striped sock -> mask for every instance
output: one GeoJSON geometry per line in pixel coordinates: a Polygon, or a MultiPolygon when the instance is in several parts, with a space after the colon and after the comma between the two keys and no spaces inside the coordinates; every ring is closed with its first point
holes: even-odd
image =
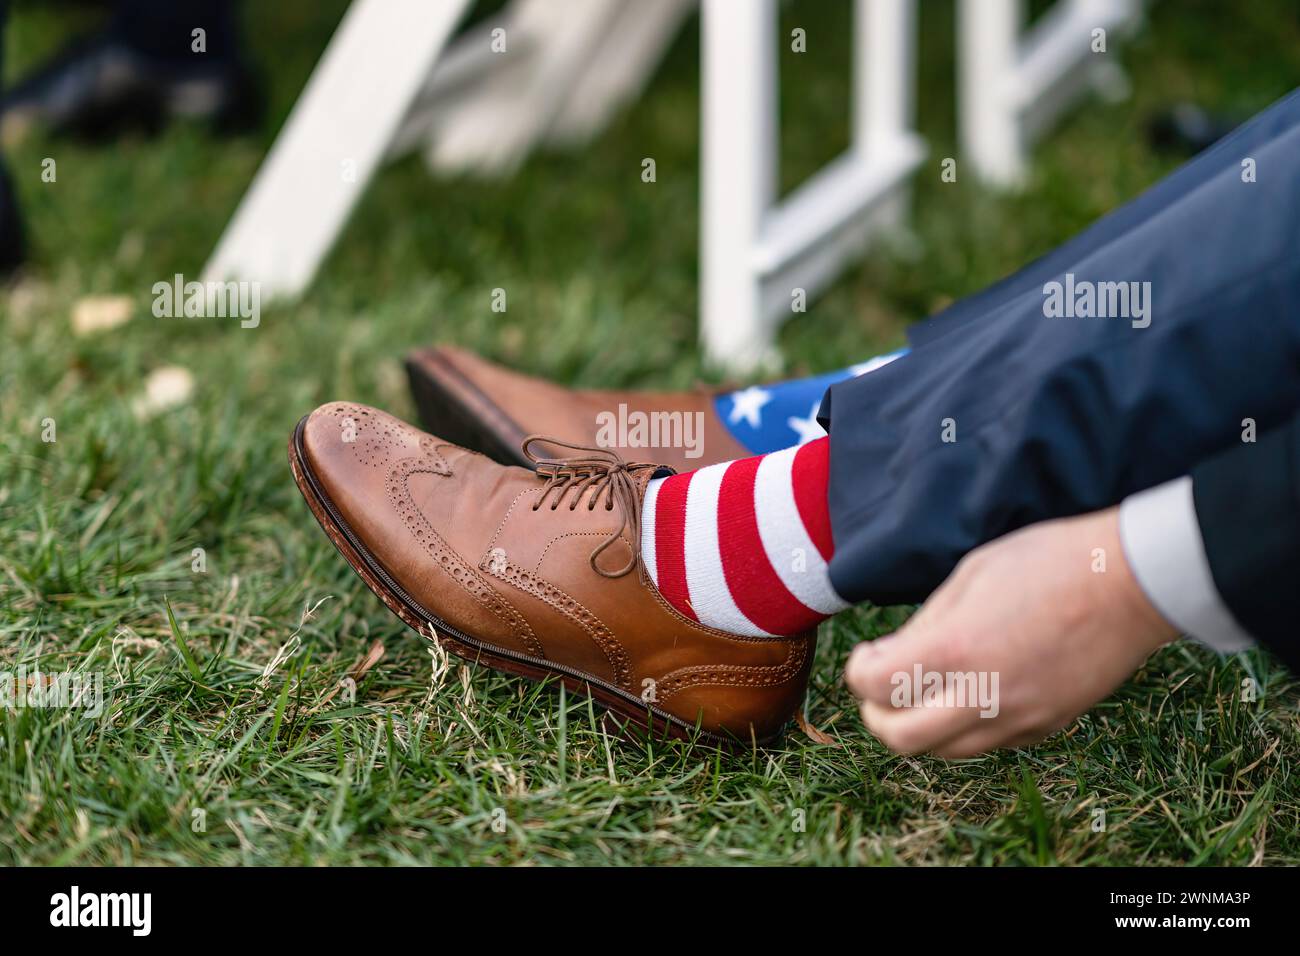
{"type": "Polygon", "coordinates": [[[651,480],[643,504],[641,544],[643,562],[659,591],[676,610],[695,621],[732,633],[753,636],[786,636],[801,633],[848,606],[832,589],[827,566],[834,551],[827,499],[829,468],[829,438],[763,455],[710,466],[694,472],[651,480]]]}

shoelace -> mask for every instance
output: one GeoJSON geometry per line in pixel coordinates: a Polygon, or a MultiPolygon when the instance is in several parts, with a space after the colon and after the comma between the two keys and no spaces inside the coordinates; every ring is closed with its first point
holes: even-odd
{"type": "Polygon", "coordinates": [[[536,465],[537,476],[547,479],[544,488],[531,510],[538,511],[553,491],[557,491],[549,508],[556,510],[569,492],[574,492],[569,508],[575,510],[588,487],[594,489],[587,504],[588,510],[593,510],[604,492],[606,510],[613,510],[617,503],[621,519],[620,526],[591,553],[589,560],[592,570],[608,578],[620,578],[635,569],[640,558],[641,513],[636,491],[636,474],[648,469],[655,470],[662,467],[654,463],[628,462],[611,449],[577,444],[538,434],[531,434],[522,441],[523,454],[536,465]],[[598,567],[597,560],[604,551],[617,541],[625,530],[630,530],[632,556],[623,568],[610,572],[598,567]],[[559,458],[547,458],[534,454],[530,446],[536,442],[568,448],[581,454],[559,458]]]}

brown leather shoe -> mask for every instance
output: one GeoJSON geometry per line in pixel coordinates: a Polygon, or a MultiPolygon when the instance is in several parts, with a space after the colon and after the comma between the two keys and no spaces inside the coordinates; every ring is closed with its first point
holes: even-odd
{"type": "Polygon", "coordinates": [[[369,587],[408,625],[463,658],[529,678],[554,677],[641,728],[729,745],[772,742],[803,701],[816,640],[814,632],[787,639],[758,639],[726,634],[686,619],[659,596],[639,561],[640,509],[646,485],[659,466],[627,462],[605,448],[578,449],[566,459],[531,458],[538,470],[503,466],[365,406],[333,402],[301,420],[290,441],[289,456],[295,480],[323,529],[369,587]]]}
{"type": "Polygon", "coordinates": [[[536,377],[517,373],[459,348],[444,346],[411,352],[406,362],[411,387],[422,423],[430,430],[462,446],[478,450],[502,463],[529,465],[520,448],[527,434],[539,433],[584,446],[601,446],[629,458],[652,458],[681,472],[751,455],[731,435],[715,413],[712,393],[704,389],[688,392],[660,392],[569,389],[536,377]]]}

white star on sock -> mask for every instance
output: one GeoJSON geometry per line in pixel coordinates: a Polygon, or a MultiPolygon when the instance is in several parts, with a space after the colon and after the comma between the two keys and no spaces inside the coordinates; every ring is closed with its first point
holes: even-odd
{"type": "Polygon", "coordinates": [[[772,396],[770,392],[758,386],[753,386],[732,394],[732,407],[728,419],[733,425],[742,419],[752,428],[759,428],[761,424],[761,408],[772,400],[772,396]]]}
{"type": "Polygon", "coordinates": [[[798,434],[797,444],[801,445],[822,437],[827,434],[817,420],[817,414],[821,404],[820,398],[812,404],[808,418],[801,418],[793,416],[787,419],[788,426],[798,434]]]}

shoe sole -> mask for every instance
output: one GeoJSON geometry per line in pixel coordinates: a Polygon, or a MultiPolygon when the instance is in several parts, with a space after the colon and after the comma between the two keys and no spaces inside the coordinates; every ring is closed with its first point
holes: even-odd
{"type": "Polygon", "coordinates": [[[302,418],[289,442],[288,455],[294,480],[320,526],[343,557],[375,595],[409,628],[463,660],[534,681],[558,680],[568,690],[598,702],[612,714],[618,731],[631,737],[669,738],[708,744],[733,752],[770,745],[780,739],[782,732],[760,739],[744,740],[706,730],[648,704],[601,679],[565,665],[502,648],[454,628],[416,602],[388,573],[343,519],[307,463],[301,442],[307,418],[302,418]]]}
{"type": "Polygon", "coordinates": [[[408,357],[405,363],[412,393],[421,423],[427,431],[462,447],[481,452],[501,464],[532,468],[533,464],[523,455],[521,445],[527,434],[472,381],[433,350],[423,350],[408,357]]]}

